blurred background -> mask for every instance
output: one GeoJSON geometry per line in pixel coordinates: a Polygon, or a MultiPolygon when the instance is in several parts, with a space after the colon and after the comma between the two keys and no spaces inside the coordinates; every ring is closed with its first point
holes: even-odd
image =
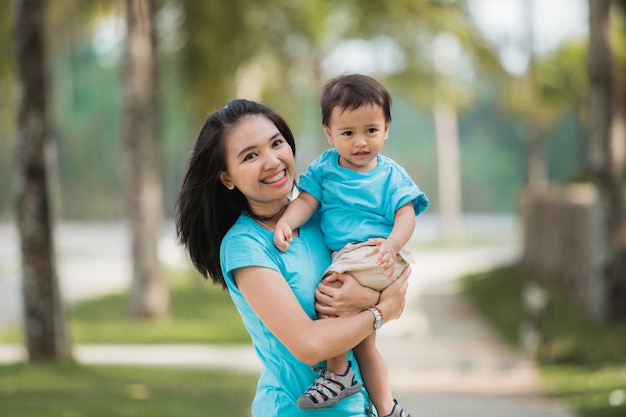
{"type": "MultiPolygon", "coordinates": [[[[206,115],[235,96],[262,101],[282,114],[296,132],[300,170],[328,145],[321,130],[318,100],[322,84],[332,76],[349,71],[372,74],[387,86],[394,97],[392,132],[384,152],[402,164],[432,200],[432,213],[441,207],[436,147],[440,146],[444,163],[459,165],[445,170],[458,173],[457,196],[463,212],[515,213],[517,193],[528,180],[529,135],[539,135],[549,181],[580,181],[585,179],[585,137],[581,124],[581,108],[586,89],[585,59],[588,25],[587,5],[583,0],[531,1],[514,0],[426,1],[395,2],[369,1],[315,1],[311,2],[227,0],[200,1],[155,1],[152,18],[157,51],[154,57],[157,75],[159,171],[162,181],[164,214],[171,217],[186,158],[206,115]],[[540,132],[528,132],[530,123],[540,132]],[[454,137],[447,146],[446,137],[454,137]]],[[[124,1],[49,1],[46,30],[50,134],[55,144],[56,169],[50,173],[60,219],[110,219],[124,216],[124,181],[122,127],[126,27],[124,1]]],[[[3,49],[0,71],[0,219],[11,220],[16,137],[16,95],[14,52],[15,12],[8,7],[0,21],[3,49]]]]}
{"type": "MultiPolygon", "coordinates": [[[[527,353],[540,365],[553,396],[565,399],[580,416],[623,416],[625,411],[626,235],[624,192],[626,156],[626,0],[206,0],[17,0],[6,3],[0,16],[0,342],[0,359],[5,362],[85,361],[84,345],[105,346],[100,355],[105,361],[115,357],[113,345],[140,344],[133,361],[142,361],[147,345],[226,344],[226,349],[197,352],[197,360],[237,364],[249,339],[226,293],[201,283],[177,245],[173,222],[176,199],[189,153],[207,115],[236,97],[261,101],[285,117],[296,135],[298,172],[328,146],[320,124],[319,90],[331,76],[356,72],[373,75],[393,94],[392,125],[383,153],[401,164],[430,199],[431,207],[419,218],[411,246],[419,256],[420,276],[403,317],[406,328],[390,339],[389,350],[411,383],[425,382],[406,396],[412,398],[452,368],[460,384],[441,388],[471,390],[488,381],[497,392],[501,381],[517,382],[508,370],[528,371],[527,362],[500,356],[502,349],[475,351],[473,328],[486,335],[479,323],[489,322],[507,344],[527,353]],[[483,316],[475,322],[462,300],[470,299],[483,316]],[[415,348],[426,349],[425,362],[414,364],[415,348]],[[458,279],[476,269],[504,265],[508,266],[458,279]]],[[[198,372],[78,368],[1,367],[0,410],[14,416],[41,415],[41,410],[80,409],[71,415],[166,415],[168,406],[179,411],[192,402],[188,415],[247,415],[253,393],[256,377],[198,372]],[[134,403],[151,397],[152,408],[134,403]],[[170,381],[195,381],[172,388],[170,381]],[[48,396],[53,386],[66,387],[48,396]]],[[[167,350],[155,360],[162,364],[184,355],[167,350]]],[[[534,385],[516,401],[542,390],[534,385]]],[[[437,408],[449,402],[435,399],[437,408]]]]}

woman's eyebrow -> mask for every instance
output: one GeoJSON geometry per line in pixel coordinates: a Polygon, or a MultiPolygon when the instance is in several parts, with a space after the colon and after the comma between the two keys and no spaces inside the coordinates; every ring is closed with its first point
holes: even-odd
{"type": "Polygon", "coordinates": [[[245,154],[246,153],[256,148],[256,147],[254,144],[253,146],[249,146],[241,150],[237,155],[238,158],[245,154]]]}
{"type": "MultiPolygon", "coordinates": [[[[239,157],[240,157],[244,154],[256,148],[258,146],[256,145],[251,145],[253,146],[249,146],[241,150],[237,155],[239,157]]],[[[269,138],[268,141],[272,141],[273,140],[277,137],[281,136],[281,133],[278,131],[269,138]]]]}

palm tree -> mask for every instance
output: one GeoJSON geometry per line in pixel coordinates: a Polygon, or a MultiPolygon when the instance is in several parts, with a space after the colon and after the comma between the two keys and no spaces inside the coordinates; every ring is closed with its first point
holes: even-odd
{"type": "Polygon", "coordinates": [[[22,287],[24,302],[24,320],[28,356],[30,361],[49,360],[63,361],[70,359],[70,347],[56,271],[54,248],[53,218],[48,187],[49,154],[48,87],[47,83],[45,34],[46,22],[46,0],[19,0],[17,4],[17,47],[17,76],[20,92],[18,106],[17,150],[18,172],[16,178],[17,203],[16,212],[22,255],[22,287]]]}
{"type": "Polygon", "coordinates": [[[626,233],[625,225],[624,202],[622,191],[622,178],[617,176],[613,168],[612,160],[611,131],[613,116],[613,96],[614,86],[613,59],[610,40],[610,0],[589,0],[589,52],[587,65],[590,84],[589,103],[590,119],[589,158],[588,162],[592,179],[598,190],[600,223],[601,232],[597,243],[603,262],[601,281],[596,283],[606,302],[603,306],[605,311],[599,312],[601,317],[609,319],[626,318],[626,245],[620,243],[620,233],[626,233]]]}
{"type": "Polygon", "coordinates": [[[152,22],[152,0],[126,0],[127,20],[127,45],[124,72],[125,87],[123,120],[124,130],[125,153],[128,177],[128,206],[131,230],[133,275],[130,299],[130,313],[133,318],[159,318],[167,313],[169,298],[168,289],[161,275],[157,249],[163,216],[161,179],[159,174],[160,164],[157,118],[156,48],[152,22]]]}

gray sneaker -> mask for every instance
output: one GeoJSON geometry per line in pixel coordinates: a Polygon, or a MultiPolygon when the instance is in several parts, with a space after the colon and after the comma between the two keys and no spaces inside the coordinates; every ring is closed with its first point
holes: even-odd
{"type": "Polygon", "coordinates": [[[411,415],[406,413],[403,409],[394,398],[394,405],[391,412],[387,415],[382,417],[411,417],[411,415]]]}
{"type": "Polygon", "coordinates": [[[335,404],[344,398],[351,396],[357,393],[361,390],[361,384],[355,379],[355,375],[351,368],[351,362],[349,361],[347,370],[343,375],[339,375],[324,369],[320,370],[320,375],[307,390],[305,393],[298,398],[297,403],[298,408],[303,409],[315,409],[329,407],[335,404]]]}

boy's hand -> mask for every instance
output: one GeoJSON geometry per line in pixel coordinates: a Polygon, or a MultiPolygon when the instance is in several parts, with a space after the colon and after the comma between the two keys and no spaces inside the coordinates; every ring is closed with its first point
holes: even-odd
{"type": "Polygon", "coordinates": [[[381,269],[389,279],[393,276],[395,269],[395,260],[398,250],[395,246],[393,242],[388,239],[376,238],[378,239],[370,239],[370,241],[378,246],[378,256],[376,262],[380,265],[381,269]]]}
{"type": "Polygon", "coordinates": [[[276,248],[283,252],[287,251],[290,245],[292,238],[292,230],[290,226],[285,223],[279,221],[276,225],[274,233],[274,244],[276,248]]]}

